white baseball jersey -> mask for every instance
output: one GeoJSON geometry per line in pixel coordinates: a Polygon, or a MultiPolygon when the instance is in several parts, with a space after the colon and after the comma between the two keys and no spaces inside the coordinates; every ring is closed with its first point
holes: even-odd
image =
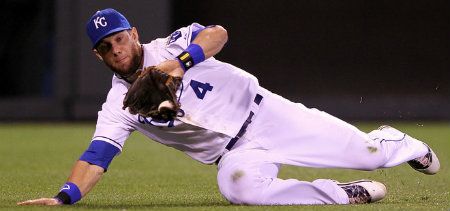
{"type": "MultiPolygon", "coordinates": [[[[182,151],[198,161],[205,163],[213,163],[222,153],[230,139],[237,134],[251,111],[256,112],[257,108],[252,102],[259,88],[258,82],[255,77],[232,65],[221,62],[213,58],[210,58],[188,70],[182,79],[182,85],[177,93],[181,106],[180,117],[170,122],[160,122],[137,115],[132,115],[126,110],[122,109],[124,96],[131,84],[114,76],[112,80],[112,87],[108,94],[107,99],[98,115],[97,124],[93,139],[107,142],[117,147],[121,150],[130,133],[136,130],[153,140],[182,151]]],[[[156,65],[166,60],[173,59],[181,53],[190,44],[198,30],[205,27],[195,23],[189,26],[179,29],[166,38],[157,39],[143,46],[144,52],[144,67],[156,65]]]]}

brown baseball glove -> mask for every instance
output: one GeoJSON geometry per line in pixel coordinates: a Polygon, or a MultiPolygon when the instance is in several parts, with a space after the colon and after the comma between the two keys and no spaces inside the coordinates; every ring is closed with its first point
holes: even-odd
{"type": "Polygon", "coordinates": [[[167,121],[172,120],[175,118],[180,107],[178,100],[177,102],[176,92],[183,78],[169,75],[154,66],[150,66],[141,71],[137,79],[133,82],[126,95],[123,102],[123,107],[124,111],[128,106],[130,114],[139,114],[145,117],[150,117],[154,119],[167,121]]]}

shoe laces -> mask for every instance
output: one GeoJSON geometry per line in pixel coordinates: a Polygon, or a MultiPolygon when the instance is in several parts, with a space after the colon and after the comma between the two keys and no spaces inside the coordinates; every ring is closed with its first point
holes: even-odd
{"type": "Polygon", "coordinates": [[[368,191],[363,187],[359,185],[348,185],[346,186],[341,186],[341,187],[347,194],[348,195],[350,204],[355,204],[370,203],[371,201],[371,197],[368,191]]]}

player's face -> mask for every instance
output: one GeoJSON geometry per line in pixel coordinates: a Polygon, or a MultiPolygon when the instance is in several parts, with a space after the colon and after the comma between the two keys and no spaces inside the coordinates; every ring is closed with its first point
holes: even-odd
{"type": "Polygon", "coordinates": [[[101,60],[113,71],[123,77],[128,77],[134,74],[139,67],[141,59],[141,53],[140,46],[136,29],[134,28],[131,30],[127,30],[116,33],[105,38],[100,42],[94,51],[101,60]]]}

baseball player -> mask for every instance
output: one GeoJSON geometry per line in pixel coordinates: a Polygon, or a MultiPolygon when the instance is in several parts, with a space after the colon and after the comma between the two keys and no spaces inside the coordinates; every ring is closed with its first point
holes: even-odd
{"type": "Polygon", "coordinates": [[[207,164],[218,164],[217,182],[221,193],[232,204],[265,205],[325,204],[349,204],[374,202],[383,199],[386,194],[386,187],[380,182],[365,180],[343,183],[328,179],[318,179],[311,182],[294,179],[279,179],[277,175],[282,165],[291,165],[318,168],[341,168],[367,170],[392,167],[407,162],[415,169],[426,174],[434,174],[438,172],[440,165],[435,153],[424,143],[388,126],[383,126],[367,134],[347,123],[319,110],[307,108],[301,104],[292,102],[261,87],[255,77],[236,66],[216,60],[213,56],[220,52],[227,40],[227,32],[223,27],[216,25],[206,27],[195,23],[177,30],[167,37],[154,40],[147,44],[140,44],[137,29],[131,26],[125,17],[114,9],[104,9],[95,13],[87,23],[87,33],[90,37],[95,55],[113,71],[112,86],[99,113],[95,132],[90,145],[73,167],[71,175],[55,197],[30,200],[18,203],[22,205],[51,205],[74,204],[87,194],[100,179],[115,156],[119,155],[132,131],[139,131],[150,139],[182,151],[197,161],[207,164]],[[153,118],[131,111],[131,107],[124,109],[124,98],[132,85],[139,78],[140,70],[154,66],[166,74],[183,78],[175,95],[180,106],[174,118],[170,119],[153,118]]]}

